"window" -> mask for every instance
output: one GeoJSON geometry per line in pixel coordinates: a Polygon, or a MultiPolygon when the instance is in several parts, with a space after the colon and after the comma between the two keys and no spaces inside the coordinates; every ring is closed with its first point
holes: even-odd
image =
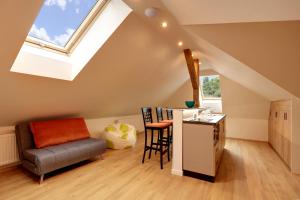
{"type": "Polygon", "coordinates": [[[108,0],[45,0],[43,5],[29,33],[26,41],[39,46],[48,48],[66,53],[68,53],[78,40],[88,26],[93,20],[103,7],[108,0]]]}
{"type": "Polygon", "coordinates": [[[201,85],[201,89],[202,95],[204,99],[221,99],[220,79],[218,75],[212,75],[210,76],[202,76],[200,77],[201,85]]]}

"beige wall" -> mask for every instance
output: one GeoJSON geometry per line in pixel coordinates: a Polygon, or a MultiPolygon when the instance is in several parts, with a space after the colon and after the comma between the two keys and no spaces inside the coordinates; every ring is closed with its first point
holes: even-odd
{"type": "Polygon", "coordinates": [[[186,107],[185,102],[185,101],[189,100],[193,100],[193,94],[191,82],[192,81],[188,80],[182,84],[177,90],[173,92],[169,98],[163,103],[163,106],[170,107],[180,107],[178,108],[186,107]]]}
{"type": "Polygon", "coordinates": [[[227,114],[227,136],[229,137],[255,140],[266,141],[268,140],[268,118],[270,102],[266,99],[233,81],[221,75],[221,83],[222,91],[221,89],[222,96],[223,112],[227,114]]]}
{"type": "MultiPolygon", "coordinates": [[[[268,137],[268,120],[269,108],[270,102],[263,97],[231,80],[221,75],[221,85],[222,101],[223,113],[227,114],[227,137],[239,138],[246,139],[254,140],[267,141],[268,137]]],[[[192,98],[192,94],[191,85],[189,81],[188,81],[182,85],[163,105],[170,106],[184,106],[184,100],[192,98]]],[[[210,70],[201,71],[201,75],[207,75],[218,74],[215,72],[210,70]]]]}

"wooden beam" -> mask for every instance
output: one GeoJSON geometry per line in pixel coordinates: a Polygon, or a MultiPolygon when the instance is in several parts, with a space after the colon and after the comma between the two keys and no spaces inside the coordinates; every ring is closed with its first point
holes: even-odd
{"type": "Polygon", "coordinates": [[[197,89],[193,89],[193,98],[195,102],[195,107],[200,107],[200,99],[199,95],[200,91],[200,85],[199,81],[200,71],[199,59],[194,59],[194,63],[195,73],[197,85],[197,89]]]}
{"type": "Polygon", "coordinates": [[[199,95],[199,59],[193,59],[192,52],[190,49],[185,49],[184,52],[185,58],[186,60],[189,73],[191,82],[192,83],[193,95],[193,99],[195,102],[195,107],[199,107],[200,106],[199,95]]]}
{"type": "Polygon", "coordinates": [[[196,76],[196,73],[194,64],[194,60],[192,55],[192,51],[189,49],[184,49],[185,58],[187,63],[188,70],[190,75],[190,81],[191,79],[193,89],[197,89],[198,87],[196,76]]]}
{"type": "Polygon", "coordinates": [[[199,59],[194,59],[195,74],[196,76],[197,86],[199,87],[200,86],[199,82],[200,70],[199,59]]]}

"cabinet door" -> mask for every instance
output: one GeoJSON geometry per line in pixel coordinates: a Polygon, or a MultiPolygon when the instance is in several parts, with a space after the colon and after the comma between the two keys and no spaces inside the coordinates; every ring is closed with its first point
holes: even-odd
{"type": "Polygon", "coordinates": [[[281,110],[279,111],[278,122],[278,128],[277,126],[278,130],[277,129],[278,133],[278,151],[277,151],[281,157],[282,158],[283,158],[284,144],[284,123],[285,115],[285,111],[281,110]]]}
{"type": "Polygon", "coordinates": [[[283,142],[282,140],[283,146],[283,153],[282,157],[284,161],[285,161],[288,166],[290,166],[291,160],[291,124],[291,111],[287,110],[284,112],[283,129],[283,142]]]}
{"type": "Polygon", "coordinates": [[[268,141],[271,146],[274,147],[274,144],[273,139],[274,137],[273,134],[274,136],[273,131],[274,127],[273,126],[274,116],[273,118],[274,114],[274,111],[273,111],[271,106],[270,115],[269,113],[269,117],[268,128],[269,126],[268,131],[268,141]]]}
{"type": "Polygon", "coordinates": [[[280,122],[279,118],[280,114],[278,110],[276,110],[278,109],[274,110],[274,115],[273,126],[272,124],[273,128],[273,132],[272,130],[273,136],[273,147],[278,153],[279,149],[279,140],[280,130],[279,132],[280,126],[280,122]]]}

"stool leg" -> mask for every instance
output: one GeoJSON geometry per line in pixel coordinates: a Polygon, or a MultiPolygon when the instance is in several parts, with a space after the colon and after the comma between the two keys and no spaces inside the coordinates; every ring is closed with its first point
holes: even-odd
{"type": "Polygon", "coordinates": [[[168,147],[167,151],[168,161],[170,161],[170,127],[168,127],[167,132],[167,149],[168,147]]]}
{"type": "Polygon", "coordinates": [[[147,149],[147,130],[145,130],[145,143],[143,156],[142,163],[144,163],[145,156],[147,149]]]}
{"type": "Polygon", "coordinates": [[[153,130],[151,130],[151,138],[150,151],[148,159],[152,158],[151,157],[152,150],[153,144],[153,130]]]}
{"type": "Polygon", "coordinates": [[[163,139],[162,141],[163,135],[163,130],[159,130],[160,136],[160,159],[161,169],[163,169],[163,139]]]}
{"type": "Polygon", "coordinates": [[[156,141],[157,145],[156,146],[155,155],[156,155],[158,150],[159,144],[158,146],[160,139],[160,133],[158,133],[157,143],[156,141]]]}

